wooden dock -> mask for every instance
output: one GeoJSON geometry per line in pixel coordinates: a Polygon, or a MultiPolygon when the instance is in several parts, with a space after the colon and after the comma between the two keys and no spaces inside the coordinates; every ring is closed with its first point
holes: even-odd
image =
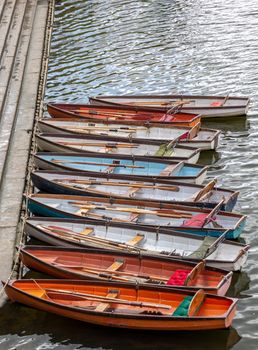
{"type": "MultiPolygon", "coordinates": [[[[54,0],[1,0],[0,5],[0,218],[0,280],[6,280],[10,275],[12,270],[15,246],[19,240],[20,220],[23,194],[26,184],[27,168],[29,160],[33,127],[36,118],[42,111],[49,47],[53,17],[54,0]]],[[[0,303],[5,299],[1,293],[0,298],[0,303]]]]}

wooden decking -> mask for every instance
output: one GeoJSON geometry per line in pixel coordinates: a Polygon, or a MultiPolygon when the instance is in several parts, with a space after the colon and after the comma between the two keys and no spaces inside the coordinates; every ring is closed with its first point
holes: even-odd
{"type": "Polygon", "coordinates": [[[50,38],[50,26],[52,22],[54,0],[1,0],[0,5],[0,218],[0,278],[5,279],[9,276],[12,268],[14,249],[17,238],[17,226],[19,222],[22,202],[22,195],[25,187],[26,173],[31,144],[31,138],[35,117],[42,108],[42,100],[45,83],[44,79],[46,74],[47,60],[47,49],[50,38]]]}

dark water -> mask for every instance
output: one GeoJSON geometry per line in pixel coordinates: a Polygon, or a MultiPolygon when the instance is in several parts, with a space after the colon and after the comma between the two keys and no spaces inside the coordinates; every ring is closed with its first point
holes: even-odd
{"type": "Polygon", "coordinates": [[[247,350],[258,349],[258,240],[257,228],[258,192],[258,158],[257,154],[258,138],[258,99],[256,93],[258,89],[258,40],[258,0],[144,0],[140,1],[112,0],[57,0],[46,97],[46,101],[54,100],[76,102],[87,101],[87,96],[103,93],[115,94],[149,92],[161,93],[234,94],[248,95],[252,97],[252,105],[248,118],[221,123],[209,123],[210,127],[221,128],[223,132],[217,153],[202,155],[202,163],[213,163],[208,177],[217,177],[221,185],[242,191],[237,209],[250,216],[243,238],[252,246],[248,261],[241,274],[236,274],[229,295],[240,297],[237,315],[230,330],[211,332],[183,333],[148,333],[106,329],[91,326],[34,310],[18,305],[6,304],[0,311],[0,349],[121,349],[220,350],[247,350]]]}

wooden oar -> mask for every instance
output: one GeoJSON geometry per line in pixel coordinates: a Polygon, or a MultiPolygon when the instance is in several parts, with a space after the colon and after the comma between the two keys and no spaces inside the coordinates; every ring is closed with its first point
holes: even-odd
{"type": "Polygon", "coordinates": [[[71,237],[78,240],[83,241],[81,240],[92,242],[96,244],[99,244],[108,246],[109,248],[113,246],[129,250],[138,251],[139,249],[143,250],[147,250],[142,248],[138,248],[137,246],[133,246],[126,243],[120,243],[106,239],[94,236],[89,236],[74,232],[75,231],[70,231],[66,232],[61,229],[55,228],[50,229],[41,225],[42,228],[46,231],[51,231],[49,232],[60,234],[58,235],[63,235],[69,238],[71,237]]]}
{"type": "Polygon", "coordinates": [[[221,107],[225,106],[224,105],[227,101],[229,97],[229,92],[225,97],[220,106],[221,107]]]}
{"type": "Polygon", "coordinates": [[[55,159],[51,159],[52,162],[57,163],[62,163],[79,164],[94,165],[103,166],[114,167],[131,168],[145,168],[144,166],[126,165],[121,164],[107,163],[101,163],[91,162],[75,161],[63,160],[55,159]]]}
{"type": "Polygon", "coordinates": [[[161,210],[163,209],[157,210],[152,210],[136,208],[132,207],[128,208],[124,207],[109,207],[101,206],[90,204],[83,204],[86,202],[74,201],[68,201],[68,205],[69,204],[79,207],[83,209],[95,209],[104,210],[117,211],[133,213],[144,214],[150,214],[167,217],[184,218],[191,218],[193,214],[189,214],[182,212],[178,212],[173,210],[167,209],[161,210]],[[166,212],[163,211],[165,210],[166,212]]]}
{"type": "Polygon", "coordinates": [[[195,195],[194,196],[193,201],[196,202],[197,202],[202,199],[201,198],[209,192],[212,191],[217,182],[217,180],[215,179],[211,181],[206,185],[195,195]]]}
{"type": "Polygon", "coordinates": [[[158,308],[167,309],[167,310],[171,309],[171,306],[166,304],[151,303],[147,302],[129,301],[123,299],[108,297],[102,296],[86,293],[72,292],[60,289],[54,289],[49,288],[45,289],[47,295],[49,292],[61,294],[65,295],[76,296],[80,297],[86,300],[107,302],[111,304],[115,304],[128,305],[138,307],[143,307],[158,308]]]}
{"type": "Polygon", "coordinates": [[[210,222],[211,219],[220,211],[223,204],[224,204],[224,200],[222,199],[211,211],[206,217],[203,223],[202,227],[203,227],[210,222]]]}
{"type": "Polygon", "coordinates": [[[205,259],[213,253],[218,247],[226,238],[226,236],[230,230],[230,229],[226,230],[225,230],[223,234],[212,243],[208,249],[207,249],[204,257],[205,259]]]}
{"type": "Polygon", "coordinates": [[[90,126],[83,126],[79,127],[73,126],[67,126],[64,125],[60,126],[64,129],[73,130],[83,130],[104,131],[112,131],[116,132],[120,131],[130,133],[135,132],[138,130],[145,130],[148,129],[144,127],[130,128],[123,127],[121,128],[117,127],[117,128],[112,127],[108,127],[90,126]]]}
{"type": "Polygon", "coordinates": [[[60,182],[72,182],[81,184],[98,185],[116,186],[123,187],[143,188],[150,189],[155,189],[167,191],[179,191],[179,187],[177,186],[150,185],[145,185],[138,183],[124,183],[107,181],[105,182],[100,182],[87,180],[71,179],[67,178],[65,179],[54,179],[51,181],[60,182]]]}
{"type": "Polygon", "coordinates": [[[120,143],[122,144],[116,143],[113,144],[109,143],[92,143],[72,142],[58,141],[58,143],[63,145],[70,146],[83,146],[94,147],[98,147],[117,148],[136,148],[140,146],[139,144],[132,144],[120,143]]]}

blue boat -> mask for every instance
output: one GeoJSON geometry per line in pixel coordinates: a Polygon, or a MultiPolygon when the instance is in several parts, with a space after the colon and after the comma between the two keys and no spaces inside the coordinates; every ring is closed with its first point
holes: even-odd
{"type": "Polygon", "coordinates": [[[227,230],[226,239],[235,239],[239,237],[244,227],[246,220],[246,216],[240,214],[222,211],[220,209],[223,203],[221,202],[212,210],[186,206],[152,202],[148,202],[137,200],[131,200],[97,197],[75,196],[51,194],[35,194],[28,197],[28,207],[31,213],[41,216],[68,218],[86,218],[98,222],[112,222],[122,224],[127,228],[138,227],[145,227],[158,228],[160,232],[178,231],[205,236],[219,237],[227,230]]]}
{"type": "Polygon", "coordinates": [[[151,160],[147,157],[144,161],[136,157],[132,158],[124,156],[103,155],[101,154],[92,156],[88,153],[56,153],[40,152],[35,155],[35,164],[39,169],[50,170],[68,171],[66,170],[80,171],[90,176],[103,176],[113,178],[119,178],[139,180],[148,179],[155,181],[160,181],[164,180],[169,181],[181,181],[200,184],[204,181],[208,168],[198,165],[181,162],[177,162],[169,160],[151,160]]]}

